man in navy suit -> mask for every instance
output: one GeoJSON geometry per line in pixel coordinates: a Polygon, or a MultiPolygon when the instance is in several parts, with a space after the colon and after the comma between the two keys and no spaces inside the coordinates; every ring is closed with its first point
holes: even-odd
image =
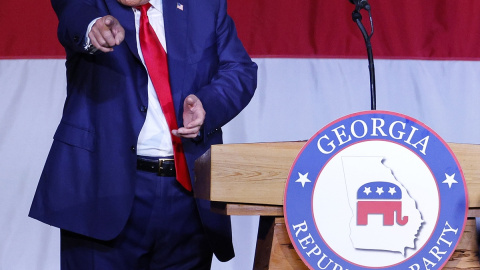
{"type": "Polygon", "coordinates": [[[138,37],[140,13],[135,7],[146,4],[150,0],[52,0],[52,5],[59,19],[58,36],[66,51],[67,93],[64,110],[31,207],[30,216],[61,229],[61,269],[209,269],[213,252],[220,261],[226,261],[234,257],[229,217],[215,214],[210,211],[208,202],[194,198],[194,191],[189,191],[176,181],[171,136],[177,136],[181,138],[192,184],[194,161],[214,144],[222,143],[222,126],[238,114],[250,101],[256,87],[257,66],[250,59],[238,38],[233,21],[227,14],[226,0],[151,0],[148,18],[167,54],[170,85],[178,128],[170,132],[145,65],[138,37]]]}

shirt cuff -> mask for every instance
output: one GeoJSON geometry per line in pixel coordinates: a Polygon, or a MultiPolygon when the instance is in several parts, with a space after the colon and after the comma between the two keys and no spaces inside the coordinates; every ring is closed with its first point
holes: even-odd
{"type": "Polygon", "coordinates": [[[85,42],[86,40],[84,48],[89,54],[94,54],[98,49],[92,44],[90,39],[88,35],[90,33],[91,29],[97,20],[101,18],[102,17],[98,17],[91,22],[90,23],[87,28],[85,42]]]}

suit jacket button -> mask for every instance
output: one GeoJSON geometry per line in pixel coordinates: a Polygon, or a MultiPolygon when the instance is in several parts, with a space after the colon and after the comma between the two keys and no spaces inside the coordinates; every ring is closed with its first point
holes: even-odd
{"type": "Polygon", "coordinates": [[[131,147],[131,151],[134,152],[136,151],[136,148],[133,144],[131,147]]]}
{"type": "Polygon", "coordinates": [[[145,106],[141,106],[140,109],[141,112],[146,112],[147,111],[147,107],[145,106]]]}

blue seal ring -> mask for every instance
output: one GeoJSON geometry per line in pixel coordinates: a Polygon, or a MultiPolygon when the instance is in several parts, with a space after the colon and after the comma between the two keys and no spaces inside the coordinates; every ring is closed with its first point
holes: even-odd
{"type": "Polygon", "coordinates": [[[449,257],[453,254],[465,227],[468,211],[468,196],[464,176],[458,161],[446,142],[442,139],[431,129],[417,120],[407,116],[392,112],[384,111],[366,111],[349,115],[336,120],[324,127],[308,140],[299,153],[291,168],[286,184],[284,202],[284,214],[288,233],[291,241],[299,256],[310,269],[409,269],[413,270],[428,269],[441,269],[448,261],[449,257]],[[427,240],[421,247],[416,247],[414,254],[391,264],[363,264],[347,259],[345,255],[331,247],[324,239],[318,229],[314,215],[313,199],[316,182],[322,171],[332,158],[343,150],[354,145],[368,141],[384,141],[397,144],[415,153],[427,166],[435,180],[439,199],[438,204],[439,208],[436,223],[427,240]],[[450,233],[448,240],[443,238],[447,229],[450,233]],[[454,175],[454,182],[447,179],[454,175]],[[307,171],[309,178],[305,177],[307,171]],[[443,244],[439,249],[439,243],[443,244]],[[318,253],[322,255],[313,256],[318,253]],[[436,256],[431,255],[436,252],[436,256]]]}

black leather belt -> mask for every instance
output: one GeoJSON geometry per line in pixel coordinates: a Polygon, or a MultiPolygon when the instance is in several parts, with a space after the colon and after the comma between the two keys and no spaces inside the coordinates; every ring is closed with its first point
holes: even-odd
{"type": "Polygon", "coordinates": [[[175,177],[176,173],[175,172],[175,166],[174,159],[149,159],[138,157],[137,160],[137,169],[140,170],[144,171],[157,173],[159,176],[174,177],[175,177]]]}

